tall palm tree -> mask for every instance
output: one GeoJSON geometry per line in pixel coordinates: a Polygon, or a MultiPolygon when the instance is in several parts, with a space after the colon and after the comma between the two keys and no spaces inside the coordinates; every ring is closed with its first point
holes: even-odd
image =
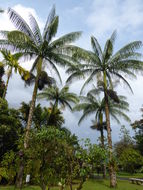
{"type": "MultiPolygon", "coordinates": [[[[109,167],[110,173],[110,185],[111,187],[115,187],[117,183],[116,178],[116,174],[113,161],[112,150],[112,143],[111,132],[109,112],[109,100],[110,92],[112,91],[108,91],[108,85],[112,86],[112,81],[113,83],[114,79],[118,79],[126,84],[132,92],[132,90],[130,85],[128,82],[125,77],[127,76],[136,77],[135,72],[142,71],[143,69],[143,64],[140,59],[141,59],[141,54],[136,51],[137,50],[141,47],[142,43],[141,41],[135,41],[128,44],[115,53],[114,52],[114,44],[116,37],[116,32],[113,32],[113,33],[106,43],[103,52],[100,45],[97,40],[93,35],[91,38],[91,43],[93,51],[83,51],[83,52],[80,58],[87,62],[85,62],[81,65],[73,65],[66,71],[71,74],[69,78],[68,77],[67,82],[71,82],[74,79],[80,78],[85,75],[89,76],[88,77],[83,86],[81,90],[82,91],[86,85],[93,81],[95,77],[100,76],[101,79],[102,77],[103,84],[105,103],[105,108],[107,128],[107,135],[109,152],[110,168],[109,167]]],[[[77,57],[80,51],[82,51],[77,49],[78,50],[74,53],[74,57],[77,57]]]]}
{"type": "Polygon", "coordinates": [[[71,93],[69,92],[69,88],[68,86],[64,86],[64,87],[60,89],[56,86],[52,86],[54,87],[44,88],[42,92],[38,94],[38,99],[47,99],[48,101],[52,101],[53,105],[53,108],[58,108],[58,105],[61,105],[62,108],[68,107],[71,111],[72,110],[72,106],[70,105],[71,103],[75,104],[78,103],[78,99],[79,100],[76,94],[75,93],[71,93]]]}
{"type": "MultiPolygon", "coordinates": [[[[75,59],[73,58],[71,53],[75,49],[73,45],[69,46],[73,48],[70,50],[67,48],[69,44],[75,41],[81,36],[81,32],[73,32],[65,35],[55,40],[53,40],[57,32],[59,20],[59,18],[56,14],[54,6],[49,15],[44,28],[43,34],[41,34],[40,29],[35,18],[31,15],[29,15],[30,19],[30,26],[25,21],[17,12],[10,8],[8,10],[8,14],[10,19],[13,23],[17,29],[13,31],[1,31],[2,36],[3,34],[3,39],[0,40],[0,48],[7,49],[13,51],[22,52],[25,59],[32,58],[35,60],[31,69],[31,73],[34,72],[36,77],[34,83],[34,88],[32,98],[26,130],[24,141],[24,148],[26,149],[28,146],[29,138],[29,134],[32,122],[32,118],[36,100],[38,88],[39,80],[41,76],[41,72],[43,71],[43,66],[46,65],[48,66],[48,72],[51,67],[53,69],[61,81],[60,73],[57,68],[57,65],[65,67],[67,65],[74,64],[75,59]]],[[[22,172],[23,168],[20,175],[21,177],[22,172]]],[[[21,184],[22,186],[22,179],[21,184]]]]}
{"type": "Polygon", "coordinates": [[[12,73],[13,69],[16,73],[19,72],[19,73],[22,77],[26,79],[29,78],[29,72],[19,65],[19,62],[18,62],[21,57],[22,57],[22,53],[19,53],[11,54],[10,51],[4,50],[2,50],[0,51],[4,58],[1,63],[3,64],[3,66],[7,67],[7,79],[3,95],[4,100],[6,95],[6,94],[10,78],[12,75],[12,73]]]}
{"type": "MultiPolygon", "coordinates": [[[[53,7],[49,15],[44,29],[43,34],[41,34],[38,24],[34,17],[30,14],[30,27],[21,16],[12,9],[10,7],[8,10],[9,17],[17,29],[19,31],[13,31],[9,32],[5,31],[1,31],[5,39],[0,40],[0,47],[16,51],[24,53],[22,54],[26,57],[34,58],[35,60],[32,67],[31,72],[36,71],[36,77],[35,82],[29,114],[26,130],[25,138],[24,143],[24,147],[27,148],[28,142],[29,133],[32,121],[33,112],[35,105],[38,87],[38,83],[39,79],[44,63],[46,63],[48,67],[52,67],[52,68],[56,73],[61,80],[59,72],[55,64],[62,66],[73,64],[75,60],[74,59],[71,54],[71,51],[66,51],[68,45],[73,42],[81,36],[81,32],[73,32],[65,35],[53,41],[53,37],[56,35],[58,27],[59,18],[55,12],[55,7],[53,7]]],[[[74,46],[70,46],[74,49],[74,46]]]]}
{"type": "MultiPolygon", "coordinates": [[[[95,114],[95,119],[92,126],[89,126],[93,129],[96,129],[100,131],[101,135],[101,142],[102,148],[105,148],[104,143],[104,132],[103,134],[104,129],[107,130],[107,126],[106,122],[103,122],[105,117],[105,99],[104,97],[101,101],[99,98],[97,98],[98,91],[102,91],[98,89],[94,89],[90,91],[89,92],[86,97],[81,97],[81,103],[76,105],[74,109],[76,111],[83,111],[83,113],[79,121],[79,124],[87,117],[91,115],[91,114],[95,114]]],[[[131,122],[130,121],[130,118],[123,112],[125,111],[129,111],[129,105],[124,96],[118,96],[118,99],[119,103],[114,102],[110,97],[109,102],[109,111],[111,118],[113,118],[116,122],[120,123],[120,121],[117,116],[122,117],[127,121],[131,122]]],[[[106,176],[106,166],[104,163],[103,168],[103,178],[107,177],[106,176]]]]}

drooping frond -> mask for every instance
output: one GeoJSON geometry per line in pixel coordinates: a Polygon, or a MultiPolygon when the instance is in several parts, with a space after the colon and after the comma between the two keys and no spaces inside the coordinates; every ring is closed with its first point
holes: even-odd
{"type": "Polygon", "coordinates": [[[86,85],[88,85],[92,80],[93,82],[93,80],[96,75],[100,70],[101,69],[95,69],[97,70],[93,70],[93,72],[91,74],[84,83],[81,89],[80,94],[82,93],[86,85]]]}
{"type": "Polygon", "coordinates": [[[49,59],[48,58],[46,59],[50,64],[50,65],[58,77],[60,81],[61,85],[62,83],[62,79],[58,70],[54,63],[49,59]]]}
{"type": "Polygon", "coordinates": [[[126,84],[128,88],[129,88],[132,93],[133,93],[133,91],[129,83],[128,82],[123,76],[116,72],[110,72],[113,74],[118,78],[122,80],[124,83],[125,84],[126,84]]]}
{"type": "Polygon", "coordinates": [[[136,41],[132,42],[126,45],[118,51],[115,55],[122,54],[120,55],[124,54],[123,55],[127,53],[135,52],[135,50],[137,50],[142,46],[142,42],[140,41],[136,41]]]}
{"type": "Polygon", "coordinates": [[[57,47],[55,48],[58,48],[59,46],[59,48],[63,46],[64,45],[68,44],[75,41],[75,40],[79,39],[80,35],[81,37],[82,32],[78,31],[80,32],[75,32],[69,33],[61,37],[54,41],[49,45],[53,48],[57,47]]]}
{"type": "Polygon", "coordinates": [[[17,50],[27,52],[29,52],[29,54],[33,52],[35,53],[34,51],[38,50],[37,49],[34,43],[29,36],[20,31],[12,31],[8,33],[8,39],[9,43],[13,45],[16,48],[12,50],[14,51],[17,50]]]}

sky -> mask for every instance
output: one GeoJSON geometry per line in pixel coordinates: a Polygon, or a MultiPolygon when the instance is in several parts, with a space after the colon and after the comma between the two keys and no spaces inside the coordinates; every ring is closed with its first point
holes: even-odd
{"type": "MultiPolygon", "coordinates": [[[[93,35],[97,38],[102,47],[103,48],[106,41],[110,36],[114,30],[117,30],[117,37],[115,47],[115,51],[119,49],[128,43],[132,41],[139,40],[143,41],[143,0],[71,0],[5,0],[0,0],[0,7],[6,10],[9,6],[15,10],[28,22],[29,22],[28,16],[30,12],[37,20],[41,30],[42,31],[47,18],[49,12],[53,4],[56,6],[56,11],[59,16],[60,21],[58,31],[56,37],[60,37],[60,36],[73,31],[83,31],[82,37],[75,43],[83,48],[87,49],[91,49],[90,42],[90,36],[93,35]]],[[[143,101],[143,92],[142,88],[143,84],[143,76],[138,75],[136,80],[128,79],[133,89],[134,94],[132,94],[122,85],[118,87],[118,94],[127,96],[130,107],[130,112],[127,114],[131,117],[132,122],[141,117],[140,109],[142,105],[143,101]]],[[[78,136],[81,138],[90,138],[93,143],[96,142],[99,136],[99,133],[90,129],[91,121],[94,117],[94,115],[88,119],[83,122],[79,127],[78,125],[78,121],[82,113],[71,113],[67,108],[64,112],[65,122],[65,126],[78,136]]],[[[14,73],[13,74],[8,88],[8,92],[6,97],[11,107],[19,107],[22,101],[29,102],[31,99],[33,89],[30,87],[25,88],[24,84],[21,80],[19,76],[14,73]]],[[[0,30],[11,30],[15,29],[12,23],[10,22],[6,13],[0,15],[0,30]]],[[[119,141],[120,126],[113,121],[111,123],[112,128],[112,132],[113,142],[119,141]]],[[[79,90],[83,82],[79,81],[74,83],[70,86],[70,90],[75,93],[79,94],[79,90]]],[[[25,68],[30,69],[33,61],[21,63],[25,68]]],[[[133,132],[129,124],[121,120],[123,125],[124,125],[130,130],[130,134],[133,135],[133,132]]],[[[64,70],[60,69],[63,81],[65,81],[66,77],[64,70]]],[[[42,105],[48,106],[47,102],[42,103],[42,105]]],[[[87,87],[84,93],[86,93],[89,89],[87,87]]]]}

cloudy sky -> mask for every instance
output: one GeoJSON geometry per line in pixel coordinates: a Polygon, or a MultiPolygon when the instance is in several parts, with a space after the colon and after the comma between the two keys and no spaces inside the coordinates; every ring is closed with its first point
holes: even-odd
{"type": "MultiPolygon", "coordinates": [[[[32,13],[37,20],[42,31],[47,17],[50,10],[53,4],[55,4],[57,13],[60,19],[58,32],[57,37],[70,32],[75,31],[83,31],[82,37],[77,41],[77,45],[78,45],[86,49],[90,49],[90,36],[93,35],[95,36],[103,47],[105,42],[107,39],[116,28],[117,32],[117,38],[115,47],[115,51],[123,46],[128,43],[135,40],[143,40],[143,0],[81,0],[34,0],[0,0],[0,7],[6,10],[8,7],[12,7],[14,9],[28,22],[28,14],[32,13]]],[[[130,104],[130,111],[129,115],[132,121],[140,118],[141,114],[139,110],[142,105],[143,101],[143,92],[142,88],[143,84],[143,76],[138,76],[136,80],[129,80],[132,86],[134,92],[134,96],[121,85],[118,89],[118,93],[127,96],[130,104]]],[[[19,107],[22,101],[28,102],[31,98],[32,94],[32,88],[25,88],[24,85],[19,76],[14,74],[10,82],[8,90],[7,99],[11,107],[19,107]]],[[[71,113],[67,110],[65,110],[64,113],[66,120],[66,125],[70,130],[81,138],[91,138],[92,142],[96,142],[98,137],[98,133],[89,129],[91,123],[90,119],[91,120],[94,116],[87,120],[79,127],[77,123],[81,113],[71,113]]],[[[7,14],[0,14],[0,30],[10,30],[14,29],[13,25],[9,20],[7,14]]],[[[120,127],[116,123],[112,122],[112,134],[114,143],[119,137],[119,133],[120,127]]],[[[82,82],[76,82],[70,87],[71,91],[78,93],[82,82]]],[[[22,63],[23,66],[30,69],[32,62],[22,63]]],[[[133,132],[129,124],[123,121],[122,124],[125,124],[130,131],[132,136],[133,132]]],[[[61,70],[61,74],[64,82],[65,78],[64,70],[61,70]]]]}

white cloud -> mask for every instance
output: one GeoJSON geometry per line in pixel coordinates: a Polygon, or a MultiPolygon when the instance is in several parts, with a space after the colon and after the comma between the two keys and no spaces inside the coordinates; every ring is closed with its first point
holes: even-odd
{"type": "Polygon", "coordinates": [[[91,11],[88,16],[86,21],[88,25],[91,29],[94,35],[98,38],[102,39],[103,35],[107,37],[114,29],[117,29],[121,36],[121,34],[123,34],[128,38],[133,35],[134,35],[135,32],[139,32],[143,26],[143,1],[141,0],[123,0],[125,1],[117,0],[103,0],[105,1],[98,0],[94,0],[91,11]],[[130,34],[129,36],[126,34],[130,34]]]}
{"type": "MultiPolygon", "coordinates": [[[[33,8],[25,7],[20,4],[15,5],[14,7],[12,7],[21,17],[25,19],[26,22],[29,23],[29,14],[32,14],[36,19],[39,25],[40,29],[43,29],[44,24],[42,20],[42,19],[39,18],[36,12],[33,8]]],[[[5,10],[5,13],[1,14],[0,19],[0,30],[11,30],[15,29],[14,25],[12,23],[9,19],[7,14],[5,10]]]]}

